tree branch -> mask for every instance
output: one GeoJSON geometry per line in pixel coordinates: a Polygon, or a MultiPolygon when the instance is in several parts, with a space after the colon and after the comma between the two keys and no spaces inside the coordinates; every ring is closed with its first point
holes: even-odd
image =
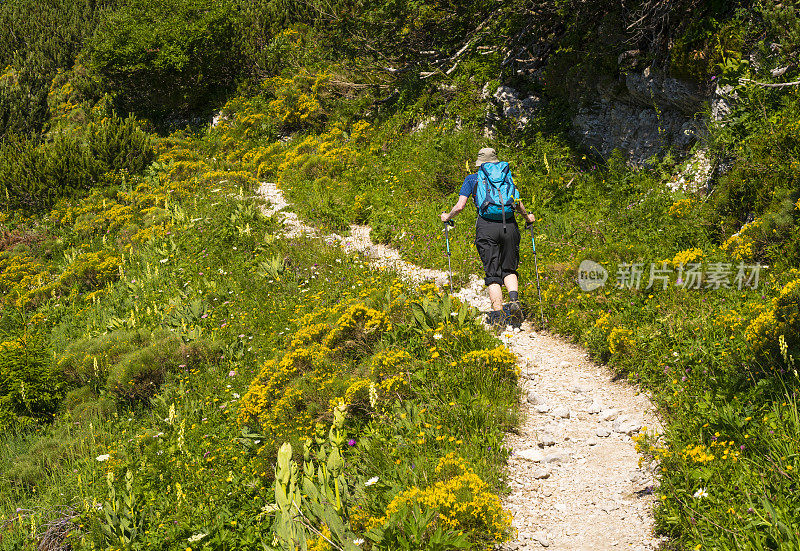
{"type": "Polygon", "coordinates": [[[783,83],[764,83],[744,78],[740,78],[739,81],[740,84],[748,83],[762,87],[769,88],[780,88],[800,85],[800,81],[789,82],[783,83]]]}
{"type": "Polygon", "coordinates": [[[464,46],[453,55],[449,60],[449,62],[455,62],[444,74],[449,76],[454,71],[460,62],[460,58],[463,54],[480,36],[481,31],[493,18],[494,14],[492,14],[482,22],[473,32],[473,36],[466,42],[464,46]]]}
{"type": "Polygon", "coordinates": [[[341,88],[357,90],[376,88],[381,89],[388,89],[390,85],[382,84],[375,84],[357,83],[349,82],[338,80],[331,80],[330,84],[336,87],[341,88]]]}

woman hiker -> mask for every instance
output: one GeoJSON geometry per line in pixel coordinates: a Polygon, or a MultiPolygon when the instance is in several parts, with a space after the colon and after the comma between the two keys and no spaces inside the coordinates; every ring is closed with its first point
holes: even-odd
{"type": "Polygon", "coordinates": [[[505,324],[505,314],[503,310],[503,295],[501,285],[505,285],[509,295],[509,316],[517,316],[521,312],[518,294],[518,278],[516,270],[519,262],[520,233],[514,215],[515,210],[530,224],[535,221],[534,215],[526,211],[514,186],[512,177],[508,172],[508,164],[500,162],[494,148],[484,148],[479,151],[476,162],[479,172],[466,177],[460,191],[458,200],[449,213],[441,213],[440,220],[447,223],[464,209],[471,195],[478,211],[475,244],[485,270],[485,285],[489,288],[492,310],[487,316],[487,323],[498,325],[505,324]]]}

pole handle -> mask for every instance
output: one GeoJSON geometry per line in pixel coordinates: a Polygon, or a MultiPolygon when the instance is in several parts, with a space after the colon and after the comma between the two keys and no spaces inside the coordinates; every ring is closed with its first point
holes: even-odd
{"type": "Polygon", "coordinates": [[[451,255],[449,243],[449,228],[454,226],[455,224],[453,220],[449,220],[446,222],[444,222],[444,229],[446,241],[446,248],[448,259],[451,255]]]}

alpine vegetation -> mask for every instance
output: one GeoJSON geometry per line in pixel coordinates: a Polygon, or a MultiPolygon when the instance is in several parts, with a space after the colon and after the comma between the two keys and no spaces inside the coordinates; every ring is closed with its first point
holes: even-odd
{"type": "MultiPolygon", "coordinates": [[[[511,440],[524,437],[521,365],[508,344],[506,324],[525,328],[525,335],[560,335],[649,395],[658,408],[659,429],[619,424],[619,444],[634,447],[657,481],[643,490],[654,498],[655,533],[666,549],[792,549],[800,547],[800,414],[800,230],[800,21],[796,2],[655,0],[611,3],[594,0],[357,3],[284,0],[6,0],[0,7],[0,549],[451,550],[550,545],[554,536],[522,534],[505,498],[513,491],[511,440]],[[418,270],[449,270],[437,283],[409,279],[387,261],[372,264],[349,245],[364,234],[418,270]],[[257,191],[273,183],[286,204],[272,204],[257,191]],[[481,312],[462,299],[464,288],[489,301],[481,312]]],[[[527,400],[559,424],[576,413],[544,404],[535,392],[527,400]]],[[[525,484],[543,485],[552,472],[543,468],[525,484]]],[[[567,459],[533,449],[528,459],[567,459]]],[[[601,413],[594,402],[580,416],[601,413]]]]}

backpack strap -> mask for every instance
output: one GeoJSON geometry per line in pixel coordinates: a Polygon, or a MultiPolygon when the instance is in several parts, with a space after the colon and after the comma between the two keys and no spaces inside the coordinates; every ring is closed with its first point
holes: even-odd
{"type": "MultiPolygon", "coordinates": [[[[490,179],[489,175],[484,166],[484,163],[480,167],[480,172],[482,172],[484,177],[484,184],[486,193],[484,201],[479,210],[484,211],[488,202],[488,198],[491,197],[489,187],[490,183],[490,179]]],[[[476,185],[476,189],[479,183],[479,181],[476,185]]]]}
{"type": "MultiPolygon", "coordinates": [[[[507,232],[506,223],[505,206],[505,202],[502,193],[502,185],[501,185],[499,193],[501,205],[502,218],[503,226],[503,232],[505,233],[507,232]]],[[[509,167],[507,164],[502,171],[503,177],[503,183],[505,183],[507,179],[509,171],[509,167]]]]}

